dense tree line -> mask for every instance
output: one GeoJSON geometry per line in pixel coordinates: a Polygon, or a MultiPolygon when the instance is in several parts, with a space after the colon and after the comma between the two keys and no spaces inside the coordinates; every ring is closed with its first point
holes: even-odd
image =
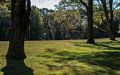
{"type": "MultiPolygon", "coordinates": [[[[66,39],[86,39],[87,37],[87,20],[86,13],[85,15],[82,9],[80,12],[80,10],[72,8],[69,9],[65,7],[59,6],[60,7],[56,10],[50,10],[46,8],[40,9],[35,6],[32,6],[32,10],[30,16],[30,24],[28,28],[27,29],[26,36],[26,40],[50,40],[57,39],[55,40],[66,39]]],[[[7,4],[5,4],[1,7],[1,10],[5,10],[0,12],[1,19],[0,20],[0,40],[9,40],[9,35],[10,17],[10,5],[8,8],[7,4]]],[[[107,25],[104,23],[107,21],[102,22],[101,18],[100,11],[96,11],[99,10],[96,5],[96,9],[93,10],[98,12],[95,12],[93,17],[95,22],[94,21],[93,32],[94,38],[100,38],[109,37],[109,31],[107,29],[107,25]]],[[[114,32],[116,36],[118,36],[119,26],[119,19],[120,13],[119,15],[120,9],[119,11],[118,9],[114,11],[114,16],[115,14],[113,25],[114,23],[113,27],[115,31],[114,32]]]]}
{"type": "Polygon", "coordinates": [[[10,23],[10,8],[9,10],[10,7],[8,3],[3,4],[5,3],[1,3],[0,6],[0,40],[8,40],[8,36],[10,23]]]}
{"type": "MultiPolygon", "coordinates": [[[[53,39],[74,39],[76,38],[72,36],[75,36],[79,39],[81,34],[85,33],[87,37],[87,43],[94,44],[95,44],[94,37],[94,32],[99,32],[99,35],[101,35],[101,33],[100,31],[108,32],[108,34],[110,38],[110,40],[115,40],[116,34],[118,34],[119,28],[119,20],[120,16],[117,16],[115,18],[114,14],[117,15],[119,15],[119,8],[120,4],[119,0],[74,0],[62,0],[58,6],[57,7],[58,9],[53,11],[51,10],[45,9],[39,10],[38,8],[34,7],[32,7],[32,13],[31,10],[31,1],[29,0],[11,0],[10,4],[12,4],[10,6],[3,2],[10,1],[8,0],[3,0],[1,1],[0,2],[1,18],[0,24],[1,28],[0,29],[1,32],[0,37],[2,40],[7,40],[7,37],[9,37],[9,46],[8,51],[6,57],[8,59],[24,59],[26,56],[24,50],[24,43],[25,37],[29,40],[48,39],[46,40],[53,39]],[[10,18],[9,8],[11,11],[11,16],[10,18]],[[100,15],[95,16],[93,15],[98,14],[101,13],[100,15]],[[101,19],[99,21],[97,20],[100,16],[101,19]],[[98,10],[94,10],[95,7],[98,10]],[[25,33],[27,29],[27,34],[25,34],[25,33]],[[77,34],[75,33],[80,33],[80,36],[79,34],[75,35],[77,34]],[[96,1],[98,2],[93,2],[96,1]],[[4,7],[5,5],[5,9],[4,7]],[[30,13],[31,11],[31,15],[30,13]]],[[[104,37],[103,34],[102,37],[104,37]]]]}

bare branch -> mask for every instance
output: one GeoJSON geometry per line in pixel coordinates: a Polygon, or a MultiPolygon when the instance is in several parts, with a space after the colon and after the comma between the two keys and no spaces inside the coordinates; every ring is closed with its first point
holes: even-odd
{"type": "Polygon", "coordinates": [[[106,30],[102,28],[101,29],[98,23],[97,23],[93,20],[94,23],[100,31],[104,32],[108,34],[110,33],[106,30]]]}
{"type": "Polygon", "coordinates": [[[113,9],[113,11],[120,6],[120,3],[118,3],[113,9]]]}
{"type": "Polygon", "coordinates": [[[85,9],[88,9],[88,5],[82,0],[78,0],[87,8],[85,9]]]}

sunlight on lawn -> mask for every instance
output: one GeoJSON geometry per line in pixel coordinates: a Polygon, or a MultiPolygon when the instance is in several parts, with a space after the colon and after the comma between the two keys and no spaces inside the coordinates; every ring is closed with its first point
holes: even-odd
{"type": "MultiPolygon", "coordinates": [[[[25,47],[26,51],[27,59],[25,59],[24,69],[23,67],[18,67],[17,71],[26,75],[30,75],[27,71],[29,68],[29,70],[33,70],[34,75],[73,75],[120,75],[120,41],[110,41],[107,39],[98,39],[96,44],[94,45],[87,44],[86,45],[85,40],[71,40],[53,41],[26,41],[25,47]],[[26,72],[21,72],[21,71],[25,70],[26,72]],[[26,71],[26,66],[28,69],[26,71]]],[[[9,42],[0,42],[0,69],[1,69],[6,66],[5,61],[5,55],[7,51],[8,43],[9,42]]],[[[3,72],[0,72],[0,75],[4,75],[3,74],[3,72]]],[[[11,71],[9,68],[8,72],[9,71],[11,71]]],[[[10,75],[8,74],[4,74],[5,75],[10,75]]],[[[15,63],[17,62],[16,60],[15,63]]],[[[118,40],[120,40],[119,38],[118,40]]],[[[10,68],[10,65],[9,67],[10,68]]]]}

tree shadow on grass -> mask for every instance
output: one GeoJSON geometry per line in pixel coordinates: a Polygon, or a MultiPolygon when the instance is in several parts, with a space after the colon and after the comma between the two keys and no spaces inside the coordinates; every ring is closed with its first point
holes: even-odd
{"type": "Polygon", "coordinates": [[[95,44],[96,46],[103,47],[109,50],[120,50],[120,47],[112,47],[105,44],[95,44]]]}
{"type": "Polygon", "coordinates": [[[75,46],[84,47],[94,48],[100,50],[98,49],[111,50],[120,50],[120,47],[113,47],[113,45],[120,45],[120,42],[118,41],[114,41],[116,42],[99,42],[93,45],[94,44],[90,45],[92,44],[84,44],[80,42],[72,42],[75,46]]]}
{"type": "Polygon", "coordinates": [[[5,67],[1,69],[3,70],[1,70],[4,74],[2,75],[34,75],[33,72],[33,70],[25,65],[24,60],[7,60],[7,63],[5,67]]]}
{"type": "Polygon", "coordinates": [[[83,60],[81,60],[81,61],[94,65],[102,66],[103,67],[107,67],[114,70],[120,70],[120,52],[103,52],[99,53],[96,53],[92,55],[93,54],[89,55],[82,56],[83,60]]]}
{"type": "Polygon", "coordinates": [[[116,70],[120,70],[120,52],[111,51],[109,52],[100,52],[87,54],[83,54],[71,52],[64,51],[66,52],[61,52],[56,54],[60,56],[59,60],[60,58],[59,62],[60,60],[62,62],[67,60],[68,61],[75,60],[79,62],[86,63],[92,66],[92,65],[101,67],[106,69],[104,72],[99,70],[99,71],[94,72],[98,75],[102,74],[103,73],[107,73],[109,75],[117,75],[115,71],[116,70]]]}

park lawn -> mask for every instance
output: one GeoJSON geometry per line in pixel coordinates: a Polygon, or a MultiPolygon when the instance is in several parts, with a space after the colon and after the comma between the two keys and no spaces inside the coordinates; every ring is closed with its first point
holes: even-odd
{"type": "Polygon", "coordinates": [[[120,38],[117,38],[117,41],[111,41],[108,39],[97,39],[95,45],[85,44],[86,40],[64,40],[42,41],[26,41],[25,44],[25,50],[27,57],[24,61],[26,61],[25,62],[18,60],[11,60],[6,62],[5,57],[8,47],[8,42],[6,42],[0,41],[0,75],[120,75],[120,38]],[[8,63],[8,64],[5,63],[9,62],[8,63]],[[12,73],[13,71],[14,73],[14,74],[12,73]],[[9,63],[10,61],[10,65],[9,63]],[[18,74],[19,73],[21,74],[18,74]]]}

